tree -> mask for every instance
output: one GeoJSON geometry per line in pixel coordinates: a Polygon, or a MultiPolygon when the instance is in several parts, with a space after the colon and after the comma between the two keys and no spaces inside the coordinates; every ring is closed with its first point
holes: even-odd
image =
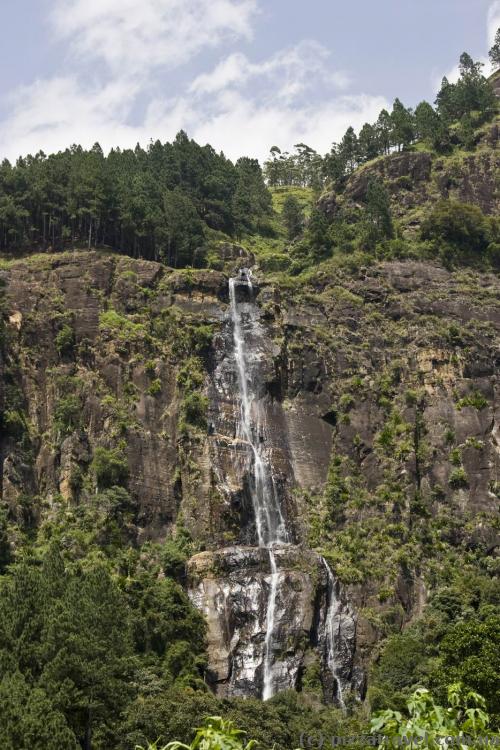
{"type": "Polygon", "coordinates": [[[365,245],[372,250],[379,241],[392,238],[394,234],[390,204],[390,198],[387,190],[384,184],[380,179],[372,178],[369,182],[367,191],[366,218],[365,245]]]}
{"type": "Polygon", "coordinates": [[[341,153],[339,145],[334,143],[329,153],[325,157],[323,161],[322,169],[324,176],[340,186],[346,175],[346,165],[344,155],[341,153]]]}
{"type": "Polygon", "coordinates": [[[483,64],[479,62],[474,62],[468,53],[464,52],[461,56],[459,65],[460,73],[460,78],[456,85],[454,98],[456,105],[455,115],[458,120],[464,115],[476,111],[485,114],[494,106],[494,95],[490,85],[482,73],[483,64]]]}
{"type": "Polygon", "coordinates": [[[307,238],[309,246],[312,252],[313,257],[318,260],[325,258],[330,253],[331,247],[331,242],[328,236],[328,222],[323,212],[317,208],[313,208],[307,227],[307,238]]]}
{"type": "Polygon", "coordinates": [[[416,134],[419,139],[429,141],[433,140],[440,125],[440,120],[439,116],[432,106],[428,102],[423,101],[416,107],[415,114],[415,120],[416,134]]]}
{"type": "Polygon", "coordinates": [[[359,157],[362,162],[370,161],[381,153],[381,148],[379,136],[376,127],[368,123],[365,123],[360,132],[358,138],[358,147],[359,157]]]}
{"type": "Polygon", "coordinates": [[[264,164],[264,175],[268,183],[272,188],[280,184],[281,184],[281,163],[279,158],[282,152],[278,146],[273,146],[270,150],[270,155],[264,164]]]}
{"type": "Polygon", "coordinates": [[[4,572],[9,564],[12,560],[12,552],[8,532],[8,517],[6,509],[0,507],[0,575],[4,572]]]}
{"type": "Polygon", "coordinates": [[[476,141],[476,135],[472,118],[470,114],[466,113],[461,117],[460,124],[458,131],[458,135],[463,148],[467,150],[471,150],[474,148],[476,141]]]}
{"type": "Polygon", "coordinates": [[[282,211],[283,220],[287,230],[288,239],[291,240],[295,239],[300,233],[303,227],[304,221],[304,212],[300,203],[294,195],[290,194],[284,200],[282,211]]]}
{"type": "Polygon", "coordinates": [[[75,735],[68,725],[65,716],[55,708],[52,702],[45,692],[39,688],[31,688],[21,673],[17,671],[10,674],[5,674],[0,682],[0,745],[7,750],[21,748],[30,748],[30,750],[76,750],[79,746],[75,735]]]}
{"type": "Polygon", "coordinates": [[[157,233],[157,238],[162,249],[160,255],[167,264],[176,268],[194,264],[195,251],[204,241],[203,227],[195,207],[191,199],[178,188],[174,190],[167,190],[163,197],[163,221],[157,233]]]}
{"type": "Polygon", "coordinates": [[[29,709],[32,735],[45,736],[44,722],[49,718],[64,741],[61,746],[73,750],[72,736],[76,737],[84,750],[91,750],[93,734],[107,734],[130,696],[131,659],[132,651],[126,601],[104,564],[94,562],[85,570],[66,570],[58,549],[52,547],[39,568],[24,562],[7,578],[0,592],[0,663],[2,674],[10,679],[10,693],[15,688],[17,696],[8,716],[29,709]]]}
{"type": "Polygon", "coordinates": [[[380,144],[383,153],[388,154],[390,150],[392,139],[393,122],[389,113],[386,109],[383,109],[379,115],[377,122],[375,126],[380,144]]]}
{"type": "Polygon", "coordinates": [[[456,87],[448,81],[446,75],[442,80],[441,86],[436,98],[436,104],[439,114],[446,122],[450,122],[454,119],[456,110],[455,95],[456,87]]]}
{"type": "Polygon", "coordinates": [[[476,618],[457,622],[446,634],[441,643],[439,667],[434,679],[441,685],[451,678],[464,684],[467,689],[476,690],[484,695],[488,710],[499,719],[500,715],[500,653],[498,647],[500,640],[500,616],[492,615],[482,621],[476,618]]]}
{"type": "Polygon", "coordinates": [[[108,449],[102,446],[97,446],[94,452],[94,456],[92,462],[91,467],[96,479],[97,488],[100,490],[126,484],[128,477],[128,466],[126,458],[119,450],[108,449]]]}
{"type": "Polygon", "coordinates": [[[489,52],[489,58],[495,71],[500,69],[500,28],[498,28],[495,35],[493,44],[489,52]]]}
{"type": "Polygon", "coordinates": [[[339,154],[345,166],[347,174],[352,173],[358,164],[358,140],[355,132],[352,126],[347,129],[347,130],[342,140],[339,145],[339,154]]]}
{"type": "Polygon", "coordinates": [[[410,109],[405,108],[400,99],[395,99],[391,115],[392,129],[392,143],[400,150],[406,148],[412,143],[415,138],[415,122],[413,114],[410,109]]]}

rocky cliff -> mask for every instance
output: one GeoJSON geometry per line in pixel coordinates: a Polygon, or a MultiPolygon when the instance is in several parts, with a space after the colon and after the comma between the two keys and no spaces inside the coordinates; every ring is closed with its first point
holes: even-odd
{"type": "Polygon", "coordinates": [[[500,210],[500,197],[498,189],[498,175],[500,160],[498,149],[499,135],[499,120],[484,126],[476,135],[476,147],[474,151],[456,151],[449,155],[440,155],[430,151],[422,150],[409,151],[378,157],[354,172],[348,179],[343,194],[328,192],[322,196],[320,203],[328,217],[333,217],[341,206],[354,206],[362,204],[366,199],[369,182],[375,177],[383,180],[390,194],[392,213],[400,222],[403,233],[410,238],[414,235],[426,213],[438,201],[444,199],[454,200],[478,206],[487,215],[497,215],[500,210]]]}
{"type": "MultiPolygon", "coordinates": [[[[339,687],[363,694],[363,672],[381,638],[404,627],[421,612],[442,569],[475,556],[493,570],[498,555],[499,443],[499,390],[500,283],[497,276],[406,261],[312,274],[306,284],[270,282],[256,270],[255,302],[261,334],[255,344],[259,352],[260,401],[265,414],[261,438],[293,543],[277,549],[278,579],[273,665],[277,690],[309,684],[316,673],[325,698],[339,700],[339,687]],[[328,658],[327,609],[338,626],[334,670],[328,658]],[[333,588],[321,556],[325,557],[335,576],[333,588]]],[[[259,694],[265,651],[266,608],[273,574],[268,554],[258,546],[249,490],[248,447],[238,443],[239,404],[232,352],[228,278],[235,268],[252,260],[231,249],[227,271],[173,271],[159,265],[98,252],[43,256],[7,264],[3,267],[5,332],[2,356],[4,427],[1,442],[2,500],[8,511],[13,545],[33,528],[48,528],[55,514],[73,515],[91,499],[102,478],[98,448],[105,449],[109,467],[127,487],[131,504],[121,532],[131,545],[167,539],[184,528],[199,549],[187,567],[192,600],[209,616],[210,679],[221,694],[259,694]]]]}

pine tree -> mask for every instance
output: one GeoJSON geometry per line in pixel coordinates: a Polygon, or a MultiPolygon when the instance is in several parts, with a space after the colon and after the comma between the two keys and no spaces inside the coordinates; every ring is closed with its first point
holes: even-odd
{"type": "Polygon", "coordinates": [[[378,242],[383,240],[392,238],[394,234],[390,204],[390,200],[388,192],[383,182],[380,179],[374,178],[369,181],[367,192],[366,205],[366,218],[364,244],[367,249],[373,249],[378,242]]]}
{"type": "Polygon", "coordinates": [[[358,140],[355,132],[352,126],[347,129],[347,130],[339,146],[339,155],[344,163],[347,174],[353,173],[358,164],[358,140]]]}
{"type": "Polygon", "coordinates": [[[287,230],[288,239],[291,240],[295,239],[301,232],[304,222],[304,213],[300,203],[294,195],[288,195],[283,204],[282,212],[283,220],[287,230]]]}
{"type": "Polygon", "coordinates": [[[415,114],[415,123],[417,138],[428,141],[432,141],[440,124],[439,121],[439,116],[433,108],[428,102],[423,101],[416,107],[415,114]]]}
{"type": "Polygon", "coordinates": [[[365,123],[360,132],[358,138],[358,147],[359,157],[362,162],[370,161],[381,153],[381,142],[376,127],[368,123],[365,123]]]}
{"type": "Polygon", "coordinates": [[[382,152],[388,154],[390,151],[392,140],[392,136],[393,124],[389,112],[385,109],[380,112],[375,128],[377,132],[382,152]]]}
{"type": "Polygon", "coordinates": [[[415,122],[413,114],[411,110],[406,108],[399,99],[395,99],[391,115],[392,129],[392,139],[393,145],[397,146],[398,150],[406,148],[412,143],[415,138],[415,122]]]}
{"type": "Polygon", "coordinates": [[[450,122],[455,118],[456,108],[455,96],[456,88],[454,84],[451,84],[445,75],[442,80],[441,86],[436,98],[436,104],[439,114],[446,122],[450,122]]]}
{"type": "Polygon", "coordinates": [[[500,70],[500,28],[498,28],[496,32],[493,45],[489,52],[489,58],[492,64],[494,71],[500,70]]]}

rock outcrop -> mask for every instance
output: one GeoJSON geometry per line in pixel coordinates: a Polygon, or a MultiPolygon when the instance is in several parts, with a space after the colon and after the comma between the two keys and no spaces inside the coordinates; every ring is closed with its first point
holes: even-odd
{"type": "MultiPolygon", "coordinates": [[[[259,548],[236,547],[201,553],[190,560],[188,571],[192,602],[206,615],[208,626],[208,650],[212,684],[221,696],[262,696],[265,653],[266,613],[272,572],[267,551],[259,548]]],[[[276,691],[298,688],[308,662],[315,658],[322,667],[324,698],[331,700],[338,698],[339,690],[360,689],[360,672],[353,670],[356,629],[355,619],[344,600],[333,614],[329,611],[328,578],[323,561],[316,553],[292,546],[276,547],[276,557],[279,576],[273,645],[273,677],[276,691]],[[336,667],[334,675],[328,662],[327,628],[332,625],[328,621],[330,614],[333,619],[333,629],[337,634],[334,656],[336,667]]]]}
{"type": "Polygon", "coordinates": [[[500,196],[497,177],[500,166],[500,159],[498,151],[498,125],[497,122],[485,131],[475,151],[470,153],[458,152],[451,156],[438,156],[430,152],[412,151],[391,154],[377,158],[356,170],[348,180],[343,193],[327,192],[320,198],[318,206],[331,221],[342,205],[362,205],[366,199],[368,184],[375,177],[384,181],[390,196],[393,215],[400,220],[403,231],[413,234],[420,224],[426,211],[431,209],[434,203],[442,199],[454,200],[478,206],[487,215],[495,216],[500,210],[500,196]]]}

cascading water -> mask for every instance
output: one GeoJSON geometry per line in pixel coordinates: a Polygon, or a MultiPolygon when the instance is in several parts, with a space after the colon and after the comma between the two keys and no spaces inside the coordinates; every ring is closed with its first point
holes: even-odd
{"type": "Polygon", "coordinates": [[[255,334],[259,324],[254,298],[250,272],[243,269],[237,278],[232,278],[229,283],[231,316],[233,328],[234,352],[237,368],[240,409],[240,419],[238,425],[238,438],[246,442],[251,448],[252,466],[251,498],[253,506],[259,547],[268,549],[271,573],[266,618],[266,632],[264,648],[262,696],[264,700],[272,697],[274,691],[273,680],[273,638],[275,622],[275,612],[280,578],[273,547],[279,544],[286,544],[290,541],[274,482],[271,468],[263,453],[264,445],[263,431],[264,427],[258,394],[258,383],[253,382],[252,369],[244,335],[245,327],[250,337],[255,334]],[[238,303],[237,294],[237,287],[244,287],[248,301],[238,303]]]}
{"type": "Polygon", "coordinates": [[[346,691],[353,688],[356,623],[336,580],[322,557],[305,546],[296,544],[282,505],[292,503],[290,490],[295,484],[293,457],[288,434],[288,416],[280,400],[272,398],[266,386],[275,376],[273,364],[276,348],[265,326],[250,272],[243,270],[229,282],[229,304],[227,324],[214,342],[216,363],[209,386],[211,418],[207,444],[212,461],[210,469],[214,489],[213,522],[216,533],[228,533],[228,545],[222,538],[216,549],[209,549],[194,556],[188,563],[189,596],[207,619],[208,680],[217,694],[226,697],[260,697],[266,700],[278,692],[300,686],[301,676],[312,658],[320,663],[325,701],[343,704],[346,691]],[[269,561],[263,570],[263,559],[269,561]]]}
{"type": "Polygon", "coordinates": [[[289,542],[289,538],[274,484],[271,469],[263,453],[264,442],[263,431],[265,426],[258,394],[258,383],[254,383],[250,358],[245,342],[243,319],[249,336],[255,335],[259,326],[258,315],[253,297],[253,288],[248,270],[244,272],[239,277],[230,279],[229,285],[231,318],[233,326],[234,354],[236,362],[240,408],[240,418],[238,422],[238,438],[246,443],[251,448],[253,473],[251,491],[251,498],[253,505],[258,543],[262,547],[269,547],[276,544],[289,542]],[[246,288],[249,301],[237,303],[237,286],[246,288]]]}
{"type": "Polygon", "coordinates": [[[332,675],[336,682],[337,690],[337,699],[341,707],[345,709],[342,681],[339,674],[339,666],[337,662],[336,645],[340,639],[341,621],[341,603],[338,598],[336,592],[336,583],[330,567],[324,558],[321,558],[327,572],[328,587],[327,592],[327,607],[325,619],[325,631],[326,663],[332,675]]]}

